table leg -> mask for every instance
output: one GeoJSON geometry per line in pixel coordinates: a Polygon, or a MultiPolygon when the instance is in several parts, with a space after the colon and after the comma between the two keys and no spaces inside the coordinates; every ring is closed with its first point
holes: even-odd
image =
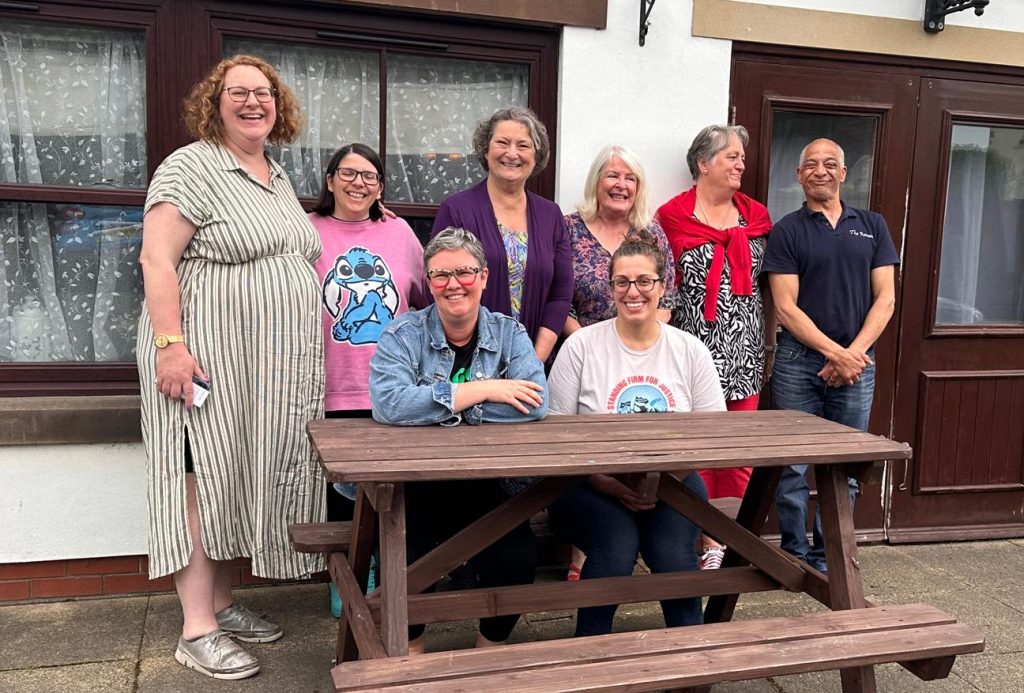
{"type": "MultiPolygon", "coordinates": [[[[774,501],[775,493],[782,471],[782,467],[755,467],[736,518],[737,523],[754,534],[760,535],[774,501]]],[[[739,594],[710,596],[703,615],[706,623],[726,622],[732,619],[739,594]]],[[[749,563],[735,551],[727,550],[722,567],[741,567],[749,563]]]]}
{"type": "MultiPolygon", "coordinates": [[[[350,544],[348,559],[361,590],[365,591],[368,579],[370,561],[377,535],[377,519],[376,514],[364,490],[360,485],[355,504],[353,519],[352,538],[350,544]]],[[[339,631],[336,646],[336,663],[358,659],[359,655],[348,619],[348,609],[345,605],[339,623],[339,631]]]]}
{"type": "Polygon", "coordinates": [[[408,610],[407,605],[408,593],[406,544],[405,485],[396,482],[389,510],[379,514],[381,535],[381,572],[382,590],[381,613],[381,635],[390,657],[408,655],[408,610]]]}
{"type": "MultiPolygon", "coordinates": [[[[815,466],[816,483],[825,545],[831,608],[837,610],[865,608],[862,578],[857,557],[856,540],[846,474],[841,467],[834,465],[815,466]]],[[[873,666],[841,669],[842,687],[844,693],[858,692],[873,693],[877,690],[873,666]]]]}

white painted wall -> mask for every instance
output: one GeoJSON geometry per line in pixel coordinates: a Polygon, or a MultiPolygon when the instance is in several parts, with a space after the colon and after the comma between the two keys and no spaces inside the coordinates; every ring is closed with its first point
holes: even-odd
{"type": "Polygon", "coordinates": [[[645,47],[638,46],[639,3],[626,0],[609,1],[607,30],[566,28],[563,34],[560,83],[558,166],[556,200],[565,212],[573,212],[582,195],[583,183],[594,156],[603,146],[614,143],[628,146],[638,154],[651,184],[651,202],[656,207],[691,184],[684,156],[695,134],[706,125],[727,122],[731,41],[690,37],[692,0],[675,0],[655,4],[645,47]]]}
{"type": "Polygon", "coordinates": [[[107,445],[0,446],[0,564],[60,559],[146,554],[147,550],[145,459],[142,444],[113,444],[107,445]]]}

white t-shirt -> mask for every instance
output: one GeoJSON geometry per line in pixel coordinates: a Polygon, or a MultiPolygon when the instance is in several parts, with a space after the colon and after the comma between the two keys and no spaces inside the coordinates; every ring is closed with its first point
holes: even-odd
{"type": "Polygon", "coordinates": [[[710,351],[697,337],[660,322],[661,333],[654,345],[643,351],[632,350],[623,343],[617,332],[614,318],[576,330],[563,344],[548,379],[550,412],[560,414],[631,413],[710,411],[724,411],[726,406],[718,375],[710,351]]]}

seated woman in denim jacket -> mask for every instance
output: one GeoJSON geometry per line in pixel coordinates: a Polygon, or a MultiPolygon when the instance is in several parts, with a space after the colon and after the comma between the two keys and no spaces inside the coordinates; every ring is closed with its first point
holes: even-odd
{"type": "MultiPolygon", "coordinates": [[[[666,291],[665,257],[650,235],[641,232],[641,239],[626,239],[610,258],[609,281],[618,316],[578,329],[565,341],[550,374],[551,411],[560,414],[618,414],[725,410],[725,399],[709,349],[695,336],[658,321],[659,302],[666,291]]],[[[639,553],[654,573],[697,569],[695,544],[700,528],[664,503],[640,496],[631,478],[596,474],[567,492],[548,508],[554,530],[587,554],[581,573],[582,579],[631,575],[639,553]]],[[[577,637],[610,633],[616,605],[579,608],[576,629],[577,637]]],[[[702,619],[700,597],[661,601],[662,610],[668,627],[698,624],[702,619]]],[[[682,483],[706,499],[704,484],[698,473],[689,473],[682,483]]]]}
{"type": "MultiPolygon", "coordinates": [[[[543,418],[547,412],[547,385],[542,365],[524,328],[513,319],[480,306],[488,275],[483,249],[472,232],[450,226],[434,237],[424,251],[424,267],[434,305],[396,318],[381,334],[371,363],[370,396],[374,419],[391,425],[478,424],[485,422],[523,422],[543,418]]],[[[410,565],[441,542],[501,504],[508,496],[499,480],[477,480],[409,483],[406,487],[407,552],[410,565]]],[[[527,521],[472,559],[482,588],[533,583],[536,564],[535,538],[527,521]]],[[[500,644],[508,637],[520,616],[512,615],[481,619],[477,647],[500,644]]],[[[410,627],[410,653],[424,651],[423,625],[410,627]]]]}

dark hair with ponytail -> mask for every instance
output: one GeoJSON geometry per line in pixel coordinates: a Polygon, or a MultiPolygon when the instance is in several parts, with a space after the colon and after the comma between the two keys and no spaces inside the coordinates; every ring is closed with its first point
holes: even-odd
{"type": "Polygon", "coordinates": [[[628,231],[626,238],[612,256],[609,267],[609,280],[614,274],[614,270],[617,260],[622,257],[643,256],[651,258],[655,265],[657,275],[660,279],[664,277],[666,259],[653,235],[642,229],[628,231]]]}

